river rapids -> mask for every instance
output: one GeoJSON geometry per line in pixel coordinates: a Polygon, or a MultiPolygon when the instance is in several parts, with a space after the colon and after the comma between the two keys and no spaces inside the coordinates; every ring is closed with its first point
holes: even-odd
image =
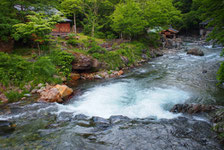
{"type": "Polygon", "coordinates": [[[24,104],[21,102],[11,104],[6,108],[0,111],[0,120],[8,120],[16,123],[16,128],[14,132],[0,136],[0,149],[6,150],[19,149],[33,149],[78,150],[180,150],[221,150],[222,148],[219,143],[215,138],[216,134],[211,130],[211,124],[205,115],[194,115],[174,114],[168,111],[176,104],[189,103],[214,104],[223,104],[224,90],[217,86],[216,75],[220,62],[224,59],[220,57],[221,47],[213,48],[209,46],[205,46],[201,45],[197,42],[185,42],[185,48],[199,47],[206,54],[203,57],[187,55],[185,50],[167,50],[163,56],[154,59],[142,66],[133,70],[117,79],[113,79],[84,82],[80,83],[78,87],[73,88],[78,89],[82,92],[75,96],[66,104],[54,104],[38,103],[24,104]]]}

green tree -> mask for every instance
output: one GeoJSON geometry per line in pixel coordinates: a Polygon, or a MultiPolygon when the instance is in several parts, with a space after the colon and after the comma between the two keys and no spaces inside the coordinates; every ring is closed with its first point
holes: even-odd
{"type": "Polygon", "coordinates": [[[112,26],[113,30],[119,33],[120,33],[120,37],[127,36],[130,38],[132,38],[132,37],[140,34],[143,33],[147,24],[147,22],[144,17],[143,12],[139,3],[130,0],[126,3],[122,3],[117,5],[115,9],[115,10],[111,16],[113,22],[111,26],[112,26]]]}
{"type": "Polygon", "coordinates": [[[74,23],[73,30],[74,28],[74,33],[77,34],[77,29],[76,14],[80,11],[81,7],[80,9],[81,3],[83,1],[79,0],[63,0],[61,4],[61,7],[63,12],[68,15],[73,14],[74,23]]]}
{"type": "Polygon", "coordinates": [[[146,0],[144,7],[143,5],[144,13],[144,14],[148,23],[148,27],[153,28],[157,26],[165,27],[171,25],[172,25],[175,27],[177,27],[182,21],[182,17],[180,11],[179,11],[173,6],[172,1],[173,0],[148,0],[147,2],[146,0]]]}
{"type": "Polygon", "coordinates": [[[49,41],[51,36],[50,33],[51,33],[53,28],[54,28],[57,21],[60,21],[60,17],[58,15],[54,15],[50,17],[43,13],[38,13],[32,12],[35,14],[31,15],[28,15],[27,18],[29,21],[25,23],[20,23],[13,26],[15,29],[14,38],[17,40],[22,39],[26,41],[27,40],[31,39],[36,43],[40,54],[40,45],[49,41]]]}

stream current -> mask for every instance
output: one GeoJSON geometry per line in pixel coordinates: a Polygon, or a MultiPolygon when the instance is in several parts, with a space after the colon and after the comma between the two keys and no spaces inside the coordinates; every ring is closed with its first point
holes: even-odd
{"type": "Polygon", "coordinates": [[[109,149],[118,150],[175,150],[216,150],[223,149],[215,138],[216,134],[211,131],[211,124],[205,115],[195,115],[191,116],[180,114],[175,114],[168,112],[175,104],[184,103],[223,104],[224,90],[216,86],[216,74],[220,61],[224,61],[220,56],[221,48],[212,48],[208,46],[204,46],[192,42],[190,43],[185,43],[187,48],[200,47],[206,55],[202,57],[189,55],[183,50],[167,50],[164,56],[154,59],[141,67],[135,69],[121,77],[116,79],[100,80],[92,82],[83,82],[77,87],[81,92],[70,100],[66,105],[41,103],[23,104],[22,102],[11,104],[6,108],[1,110],[0,119],[13,121],[17,125],[15,131],[7,135],[0,136],[0,149],[8,150],[17,149],[33,149],[80,150],[84,149],[91,150],[105,150],[109,149]]]}

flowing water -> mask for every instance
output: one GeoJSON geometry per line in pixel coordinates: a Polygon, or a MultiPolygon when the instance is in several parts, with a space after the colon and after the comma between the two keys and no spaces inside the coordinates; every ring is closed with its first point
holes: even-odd
{"type": "Polygon", "coordinates": [[[222,149],[215,138],[216,134],[211,131],[211,125],[206,115],[188,116],[181,114],[175,114],[168,112],[175,104],[186,103],[223,104],[224,90],[216,86],[216,73],[219,66],[219,62],[224,60],[219,55],[222,48],[214,48],[207,46],[201,46],[196,43],[185,43],[188,48],[198,46],[204,51],[205,56],[201,57],[189,55],[183,50],[176,51],[172,50],[167,51],[164,56],[154,59],[143,66],[135,69],[119,78],[101,81],[87,82],[80,83],[78,87],[81,91],[79,95],[73,97],[69,103],[64,105],[58,104],[35,103],[29,104],[18,103],[10,104],[7,108],[1,111],[0,119],[9,120],[15,122],[17,126],[14,132],[0,136],[0,149],[49,149],[80,150],[84,149],[93,150],[119,149],[123,150],[134,149],[157,150],[172,149],[183,150],[187,149],[194,150],[217,150],[222,149]]]}

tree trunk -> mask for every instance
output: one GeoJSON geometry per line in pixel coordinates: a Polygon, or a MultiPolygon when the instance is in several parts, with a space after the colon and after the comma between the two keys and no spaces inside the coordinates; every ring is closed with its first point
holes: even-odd
{"type": "Polygon", "coordinates": [[[95,19],[92,24],[92,27],[91,36],[94,37],[95,27],[95,19]]]}
{"type": "Polygon", "coordinates": [[[120,35],[120,39],[123,39],[123,35],[121,31],[120,35]]]}
{"type": "Polygon", "coordinates": [[[77,34],[77,29],[76,18],[76,14],[74,12],[74,32],[76,36],[77,34]]]}
{"type": "Polygon", "coordinates": [[[39,53],[39,57],[41,55],[40,46],[38,41],[37,44],[38,49],[39,53]]]}

